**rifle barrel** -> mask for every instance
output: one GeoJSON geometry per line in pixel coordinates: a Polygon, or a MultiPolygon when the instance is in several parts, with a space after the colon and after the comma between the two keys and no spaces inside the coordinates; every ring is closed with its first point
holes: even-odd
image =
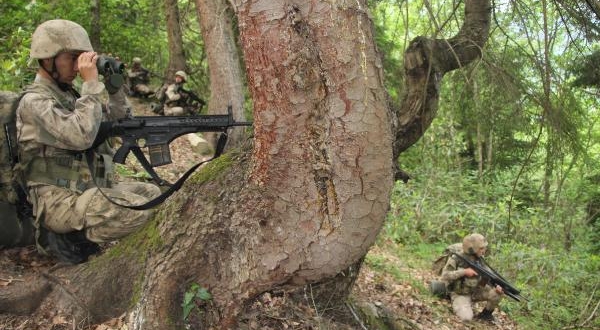
{"type": "Polygon", "coordinates": [[[520,301],[525,298],[520,295],[520,291],[516,288],[494,271],[494,272],[486,269],[480,265],[468,259],[457,253],[452,254],[456,256],[478,272],[478,274],[482,275],[490,280],[492,284],[499,285],[503,290],[505,294],[516,301],[520,302],[520,301]]]}

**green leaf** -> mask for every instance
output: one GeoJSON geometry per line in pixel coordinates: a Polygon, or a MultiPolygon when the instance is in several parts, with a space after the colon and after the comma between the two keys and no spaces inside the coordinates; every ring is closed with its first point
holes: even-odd
{"type": "Polygon", "coordinates": [[[187,305],[189,305],[192,301],[194,297],[194,293],[191,291],[187,291],[184,296],[184,300],[182,305],[185,307],[187,305]]]}
{"type": "Polygon", "coordinates": [[[201,288],[197,291],[196,296],[196,297],[204,301],[207,301],[212,299],[212,295],[208,292],[206,288],[201,288]]]}
{"type": "Polygon", "coordinates": [[[190,304],[188,305],[183,305],[183,319],[186,321],[191,311],[195,306],[194,304],[190,304]]]}

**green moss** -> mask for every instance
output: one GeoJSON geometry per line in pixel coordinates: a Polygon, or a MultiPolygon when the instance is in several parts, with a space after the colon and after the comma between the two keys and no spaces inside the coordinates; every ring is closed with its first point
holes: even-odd
{"type": "Polygon", "coordinates": [[[120,240],[119,243],[107,250],[104,259],[109,260],[116,257],[120,257],[125,255],[132,256],[138,254],[140,258],[144,258],[147,251],[154,251],[160,248],[164,244],[158,230],[159,217],[157,213],[155,217],[138,230],[120,240]]]}
{"type": "Polygon", "coordinates": [[[201,184],[210,181],[214,180],[217,176],[221,174],[229,167],[233,164],[233,153],[229,152],[207,163],[199,172],[192,176],[189,180],[192,183],[197,184],[201,184]]]}
{"type": "Polygon", "coordinates": [[[132,294],[130,301],[130,305],[129,308],[132,309],[139,301],[142,295],[142,285],[144,280],[144,276],[141,272],[138,277],[134,280],[132,294]]]}

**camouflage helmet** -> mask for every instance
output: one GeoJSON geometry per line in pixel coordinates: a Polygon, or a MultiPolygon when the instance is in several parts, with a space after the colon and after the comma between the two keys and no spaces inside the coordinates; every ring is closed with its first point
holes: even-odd
{"type": "Polygon", "coordinates": [[[133,63],[137,64],[141,64],[142,61],[141,58],[137,57],[134,57],[132,60],[133,63]]]}
{"type": "Polygon", "coordinates": [[[467,254],[474,255],[479,249],[483,248],[487,248],[488,243],[486,239],[483,235],[477,233],[473,233],[466,236],[463,240],[463,252],[467,254]]]}
{"type": "Polygon", "coordinates": [[[52,58],[61,52],[68,51],[78,51],[83,52],[94,51],[86,31],[81,25],[71,21],[60,19],[45,21],[37,27],[32,36],[30,52],[30,57],[36,59],[52,58]]]}
{"type": "Polygon", "coordinates": [[[180,70],[175,73],[175,76],[180,76],[185,81],[187,81],[187,75],[184,71],[180,70]]]}

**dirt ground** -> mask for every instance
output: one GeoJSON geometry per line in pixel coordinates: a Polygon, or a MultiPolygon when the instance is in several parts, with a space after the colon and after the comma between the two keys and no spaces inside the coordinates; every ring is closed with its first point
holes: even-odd
{"type": "MultiPolygon", "coordinates": [[[[320,311],[308,303],[304,305],[291,304],[284,293],[266,293],[261,296],[250,306],[241,323],[240,329],[372,329],[379,329],[359,319],[358,306],[366,306],[381,314],[383,311],[393,319],[398,329],[442,330],[447,329],[491,329],[512,330],[520,328],[503,312],[496,312],[496,320],[493,324],[477,322],[463,324],[452,314],[449,301],[428,297],[418,294],[434,277],[429,269],[416,269],[406,266],[399,267],[409,280],[397,280],[392,276],[364,265],[355,284],[351,300],[357,304],[347,304],[342,308],[343,320],[332,320],[328,311],[320,311]],[[420,283],[423,287],[415,287],[415,283],[420,283]]],[[[55,260],[39,255],[33,247],[0,250],[0,291],[14,285],[32,275],[45,275],[58,265],[55,260]]],[[[118,316],[101,324],[87,324],[83,322],[76,324],[66,316],[47,312],[34,319],[23,315],[0,314],[0,329],[9,330],[45,330],[74,329],[97,330],[127,330],[126,315],[118,316]]],[[[171,144],[173,164],[158,168],[157,172],[164,178],[172,182],[194,164],[207,158],[196,154],[192,151],[186,139],[180,137],[171,144]]],[[[385,258],[387,262],[402,266],[402,260],[374,247],[370,253],[375,253],[385,258]]],[[[138,115],[151,115],[148,103],[135,100],[131,100],[138,115]]],[[[136,171],[141,171],[141,167],[133,162],[128,161],[128,166],[136,171]]]]}
{"type": "MultiPolygon", "coordinates": [[[[341,313],[333,313],[319,310],[308,302],[304,304],[293,303],[282,292],[266,293],[257,298],[245,314],[239,329],[312,329],[316,330],[379,329],[358,318],[359,313],[356,306],[367,306],[391,317],[400,329],[443,330],[483,329],[516,330],[520,328],[503,312],[495,312],[496,320],[493,324],[481,322],[463,324],[452,314],[449,301],[420,295],[419,288],[412,286],[417,282],[425,286],[434,277],[429,269],[415,269],[407,267],[401,267],[410,280],[398,281],[392,276],[364,265],[355,284],[351,299],[356,305],[347,304],[341,313]],[[333,320],[333,314],[338,316],[333,320]]],[[[65,330],[69,329],[92,330],[127,330],[126,315],[118,316],[101,324],[87,324],[83,322],[76,324],[65,315],[56,315],[51,312],[45,312],[35,318],[22,315],[0,314],[0,329],[9,330],[65,330]]],[[[22,281],[32,274],[47,274],[55,267],[59,267],[55,260],[39,255],[33,247],[0,250],[0,291],[22,281]]],[[[374,249],[371,253],[388,256],[386,252],[374,249]]],[[[401,264],[401,260],[391,257],[389,261],[401,264]]]]}

